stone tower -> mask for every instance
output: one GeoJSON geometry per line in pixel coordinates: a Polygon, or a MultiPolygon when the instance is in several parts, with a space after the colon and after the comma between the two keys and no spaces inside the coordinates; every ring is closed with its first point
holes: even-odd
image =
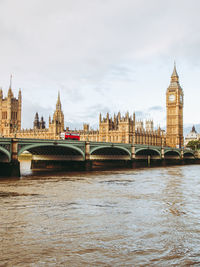
{"type": "Polygon", "coordinates": [[[39,116],[37,111],[36,113],[33,124],[33,128],[36,129],[45,129],[46,126],[44,125],[46,124],[42,115],[41,120],[39,120],[39,116]]]}
{"type": "Polygon", "coordinates": [[[138,120],[137,122],[136,120],[136,126],[135,124],[136,129],[141,130],[145,129],[144,128],[144,125],[142,120],[138,120]]]}
{"type": "Polygon", "coordinates": [[[21,90],[19,90],[18,97],[18,99],[14,97],[11,86],[11,80],[8,92],[7,97],[3,98],[3,93],[1,88],[0,91],[0,135],[3,136],[8,136],[11,134],[15,134],[16,132],[21,130],[21,109],[22,101],[21,90]]]}
{"type": "Polygon", "coordinates": [[[110,117],[109,113],[107,113],[106,117],[102,117],[100,112],[99,119],[99,141],[106,142],[115,142],[128,143],[132,143],[134,142],[135,128],[135,114],[134,112],[133,117],[129,115],[128,111],[125,115],[126,116],[121,116],[120,112],[116,115],[114,113],[114,117],[110,117]]]}
{"type": "Polygon", "coordinates": [[[39,129],[39,116],[37,111],[36,113],[33,124],[33,128],[35,129],[39,129]]]}
{"type": "Polygon", "coordinates": [[[154,130],[153,120],[146,120],[145,125],[146,131],[149,131],[150,132],[154,130]]]}
{"type": "Polygon", "coordinates": [[[64,131],[64,115],[62,111],[62,108],[60,98],[60,93],[58,93],[58,97],[56,105],[56,109],[53,115],[53,117],[52,122],[50,117],[49,119],[49,127],[50,131],[56,135],[57,134],[59,134],[64,131]]]}
{"type": "Polygon", "coordinates": [[[42,116],[40,121],[39,124],[40,129],[45,129],[45,124],[46,124],[44,120],[43,116],[42,116]]]}
{"type": "Polygon", "coordinates": [[[171,77],[171,81],[166,93],[166,101],[167,117],[166,142],[167,146],[181,148],[183,145],[183,91],[179,83],[179,77],[176,70],[176,66],[174,63],[174,69],[171,77]]]}

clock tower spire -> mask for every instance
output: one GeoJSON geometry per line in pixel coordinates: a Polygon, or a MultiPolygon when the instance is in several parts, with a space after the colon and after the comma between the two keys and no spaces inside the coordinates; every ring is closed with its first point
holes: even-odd
{"type": "Polygon", "coordinates": [[[166,103],[167,115],[166,140],[167,146],[173,147],[180,148],[183,146],[183,91],[179,83],[179,76],[178,76],[175,63],[174,62],[174,67],[173,72],[171,76],[171,81],[166,93],[166,103]]]}

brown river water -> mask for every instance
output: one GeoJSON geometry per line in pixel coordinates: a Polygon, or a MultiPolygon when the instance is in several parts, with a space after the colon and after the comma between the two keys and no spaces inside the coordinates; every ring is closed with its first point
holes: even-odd
{"type": "Polygon", "coordinates": [[[22,162],[22,177],[18,179],[0,179],[0,266],[200,266],[200,165],[175,166],[156,168],[127,169],[86,172],[54,173],[31,173],[28,162],[22,162]]]}

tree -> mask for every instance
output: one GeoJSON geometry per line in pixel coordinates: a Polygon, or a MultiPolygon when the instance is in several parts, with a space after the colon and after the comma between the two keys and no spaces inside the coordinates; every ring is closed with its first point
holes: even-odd
{"type": "Polygon", "coordinates": [[[189,141],[187,145],[185,146],[192,149],[195,150],[200,148],[200,140],[192,140],[194,141],[189,141]]]}

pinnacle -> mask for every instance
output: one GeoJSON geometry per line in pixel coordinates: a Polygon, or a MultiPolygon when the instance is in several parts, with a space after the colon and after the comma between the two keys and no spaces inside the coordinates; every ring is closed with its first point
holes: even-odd
{"type": "Polygon", "coordinates": [[[58,90],[58,95],[56,107],[56,110],[61,110],[61,104],[60,97],[60,93],[58,90]]]}
{"type": "Polygon", "coordinates": [[[60,102],[60,91],[58,91],[58,99],[60,102]]]}
{"type": "Polygon", "coordinates": [[[174,61],[174,67],[172,75],[172,77],[179,77],[177,73],[176,67],[176,63],[174,61]]]}
{"type": "Polygon", "coordinates": [[[177,73],[175,61],[174,63],[174,67],[173,72],[171,76],[171,83],[175,83],[173,82],[178,83],[179,83],[179,77],[177,73]]]}

